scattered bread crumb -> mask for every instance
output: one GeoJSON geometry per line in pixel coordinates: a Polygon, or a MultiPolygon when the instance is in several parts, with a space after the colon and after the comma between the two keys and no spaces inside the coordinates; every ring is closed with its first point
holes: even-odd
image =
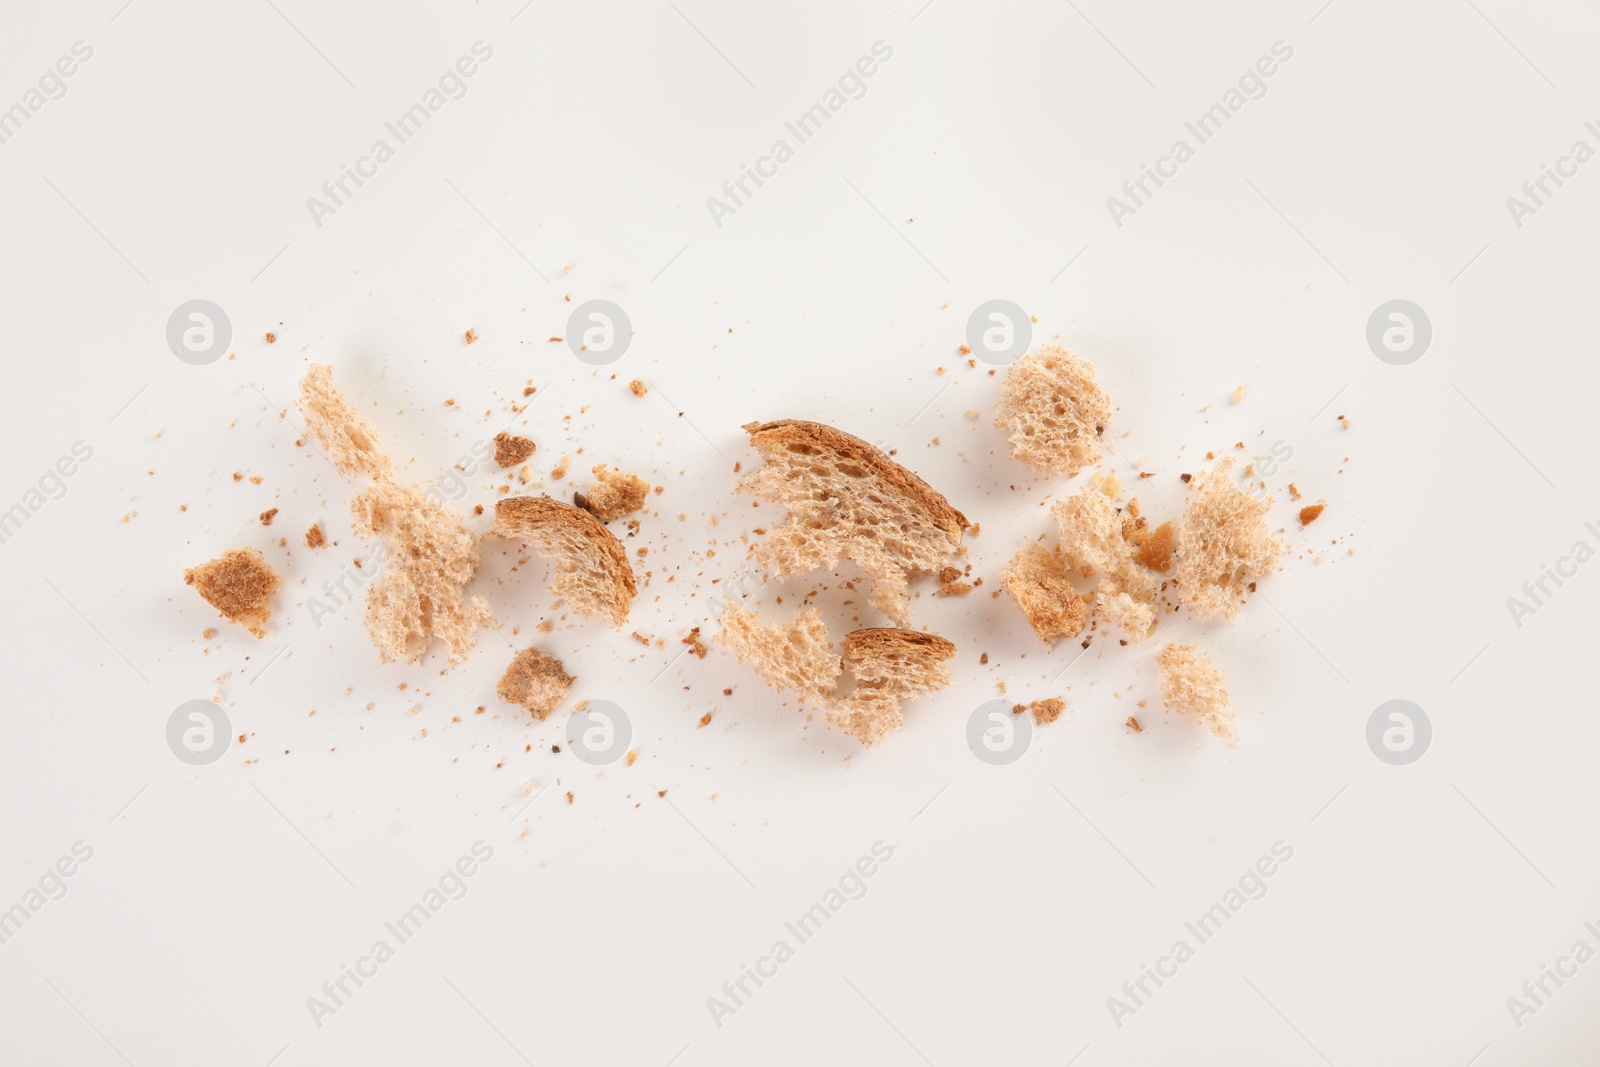
{"type": "Polygon", "coordinates": [[[1214,665],[1207,654],[1192,644],[1168,643],[1157,656],[1162,700],[1165,707],[1209,728],[1231,746],[1238,743],[1234,712],[1229,707],[1224,673],[1214,665]]]}
{"type": "Polygon", "coordinates": [[[186,584],[193,586],[203,599],[230,621],[239,623],[257,638],[265,637],[265,625],[271,616],[270,597],[283,583],[258,550],[248,547],[229,550],[220,557],[183,572],[186,584]]]}
{"type": "Polygon", "coordinates": [[[517,653],[497,685],[497,693],[503,701],[522,705],[539,721],[546,720],[566,696],[576,678],[567,674],[561,661],[531,647],[517,653]]]}
{"type": "Polygon", "coordinates": [[[507,469],[522,463],[537,451],[537,444],[529,438],[515,435],[503,431],[496,434],[493,440],[494,446],[494,461],[500,469],[507,469]]]}
{"type": "Polygon", "coordinates": [[[1299,520],[1302,527],[1306,526],[1320,517],[1325,509],[1325,504],[1319,503],[1301,508],[1299,512],[1299,520]]]}
{"type": "Polygon", "coordinates": [[[1001,387],[1001,399],[996,408],[996,426],[1008,433],[1012,455],[1041,473],[1074,475],[1100,458],[1099,438],[1111,417],[1111,403],[1098,384],[1092,364],[1058,345],[1045,345],[1013,362],[1001,387]]]}
{"type": "Polygon", "coordinates": [[[595,480],[586,494],[575,494],[575,503],[603,522],[626,516],[642,509],[651,490],[650,485],[636,475],[623,471],[610,469],[603,463],[591,468],[595,480]]]}
{"type": "Polygon", "coordinates": [[[649,391],[647,386],[641,380],[636,379],[629,381],[629,388],[633,395],[637,397],[644,397],[649,391]]]}
{"type": "Polygon", "coordinates": [[[319,548],[324,546],[326,542],[324,534],[319,524],[314,523],[305,533],[305,544],[311,548],[319,548]]]}

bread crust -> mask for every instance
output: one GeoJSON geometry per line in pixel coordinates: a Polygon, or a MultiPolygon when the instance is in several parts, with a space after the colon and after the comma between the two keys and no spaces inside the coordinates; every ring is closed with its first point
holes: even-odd
{"type": "Polygon", "coordinates": [[[765,442],[784,447],[794,444],[808,445],[866,465],[890,488],[899,494],[916,501],[935,522],[958,540],[963,532],[972,526],[970,521],[924,480],[899,464],[881,450],[860,438],[825,424],[804,420],[786,419],[763,423],[753,421],[741,427],[750,435],[752,444],[759,445],[765,442]]]}
{"type": "Polygon", "coordinates": [[[496,503],[492,533],[506,538],[534,543],[559,561],[554,591],[570,597],[575,607],[588,614],[605,614],[616,627],[626,622],[630,605],[638,589],[623,545],[598,519],[583,509],[547,496],[503,498],[496,503]],[[581,553],[563,551],[564,544],[581,548],[581,553]],[[594,571],[586,569],[588,563],[599,569],[598,581],[594,571]]]}

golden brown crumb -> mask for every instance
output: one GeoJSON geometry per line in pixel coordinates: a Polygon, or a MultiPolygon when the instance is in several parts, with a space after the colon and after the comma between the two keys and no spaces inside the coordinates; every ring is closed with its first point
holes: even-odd
{"type": "Polygon", "coordinates": [[[259,517],[260,521],[263,526],[270,526],[279,509],[275,508],[271,508],[261,513],[259,517]]]}
{"type": "MultiPolygon", "coordinates": [[[[698,721],[697,728],[702,728],[710,724],[712,717],[711,713],[707,711],[698,721]]],[[[662,791],[661,795],[665,796],[665,791],[662,791]]]]}
{"type": "Polygon", "coordinates": [[[536,443],[531,439],[502,431],[494,437],[495,454],[494,458],[497,465],[502,469],[510,468],[527,460],[537,449],[536,443]]]}
{"type": "Polygon", "coordinates": [[[305,542],[308,547],[315,548],[319,548],[325,545],[325,537],[320,525],[315,523],[305,532],[305,542]]]}
{"type": "Polygon", "coordinates": [[[642,508],[651,490],[648,483],[631,473],[608,468],[606,464],[598,464],[591,470],[595,480],[587,494],[575,493],[574,503],[588,511],[603,522],[631,514],[642,508]]]}
{"type": "Polygon", "coordinates": [[[1126,721],[1125,725],[1136,733],[1143,733],[1143,726],[1138,722],[1137,718],[1130,716],[1126,721]]]}
{"type": "Polygon", "coordinates": [[[272,332],[267,332],[265,335],[265,341],[269,344],[275,343],[277,339],[276,334],[272,332]]]}
{"type": "Polygon", "coordinates": [[[637,397],[643,397],[649,392],[648,388],[642,381],[635,379],[629,382],[629,390],[637,397]]]}
{"type": "Polygon", "coordinates": [[[1301,492],[1294,483],[1290,483],[1288,488],[1292,498],[1298,500],[1302,498],[1302,494],[1301,492]]]}
{"type": "Polygon", "coordinates": [[[625,761],[627,766],[631,766],[636,762],[638,754],[637,749],[631,749],[626,753],[625,761]]]}
{"type": "Polygon", "coordinates": [[[1236,405],[1242,402],[1245,394],[1244,386],[1237,386],[1231,395],[1231,402],[1236,405]]]}
{"type": "Polygon", "coordinates": [[[545,720],[565,697],[576,678],[566,673],[560,661],[534,648],[528,648],[517,653],[497,686],[497,694],[505,701],[522,705],[538,720],[545,720]]]}
{"type": "Polygon", "coordinates": [[[689,647],[696,657],[703,660],[706,656],[709,650],[700,640],[700,627],[694,627],[681,643],[689,647]]]}
{"type": "Polygon", "coordinates": [[[213,628],[207,627],[202,633],[203,639],[209,640],[215,637],[217,631],[213,628]]]}
{"type": "Polygon", "coordinates": [[[1170,569],[1172,562],[1174,531],[1173,525],[1169,522],[1162,524],[1146,534],[1140,543],[1135,558],[1139,564],[1149,569],[1164,573],[1170,569]]]}
{"type": "Polygon", "coordinates": [[[567,791],[565,795],[568,805],[571,806],[574,802],[574,795],[571,791],[567,791]]]}
{"type": "Polygon", "coordinates": [[[1317,519],[1321,515],[1325,508],[1325,504],[1320,504],[1310,505],[1302,508],[1299,513],[1299,519],[1302,527],[1306,526],[1317,519]]]}
{"type": "Polygon", "coordinates": [[[474,343],[478,338],[478,334],[475,328],[468,328],[464,334],[465,342],[468,344],[474,343]]]}
{"type": "Polygon", "coordinates": [[[1033,715],[1036,723],[1041,725],[1052,723],[1058,719],[1065,707],[1064,701],[1060,698],[1052,697],[1030,703],[1027,708],[1033,715]]]}
{"type": "Polygon", "coordinates": [[[271,616],[270,597],[283,583],[255,548],[229,550],[216,559],[185,571],[184,580],[227,619],[241,624],[257,638],[265,637],[265,624],[271,616]]]}

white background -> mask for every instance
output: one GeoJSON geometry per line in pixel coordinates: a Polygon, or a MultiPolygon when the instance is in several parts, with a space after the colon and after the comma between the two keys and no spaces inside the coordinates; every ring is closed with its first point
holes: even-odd
{"type": "MultiPolygon", "coordinates": [[[[81,39],[94,55],[0,152],[5,381],[3,509],[81,440],[94,457],[0,549],[6,730],[0,749],[0,908],[11,907],[80,839],[94,855],[0,950],[0,1061],[23,1064],[806,1063],[1592,1064],[1600,963],[1589,963],[1518,1029],[1505,1002],[1600,919],[1595,847],[1592,564],[1517,628],[1505,602],[1600,519],[1591,472],[1594,163],[1518,229],[1505,203],[1600,115],[1596,18],[1573,5],[1309,3],[786,5],[705,2],[358,4],[115,0],[87,5],[9,4],[0,27],[0,108],[81,39]],[[866,753],[716,648],[699,661],[678,644],[744,562],[742,534],[779,516],[730,493],[746,420],[819,418],[891,448],[976,522],[973,597],[914,600],[915,622],[957,642],[953,686],[910,707],[906,729],[866,753]],[[1158,518],[1173,516],[1206,451],[1294,449],[1272,486],[1293,552],[1235,623],[1168,620],[1141,646],[1046,649],[996,587],[1003,562],[1050,527],[1045,505],[1071,488],[1012,462],[990,417],[998,381],[956,359],[971,308],[999,296],[1094,362],[1117,407],[1106,462],[1158,518]],[[490,539],[476,585],[502,618],[461,667],[379,665],[355,606],[314,624],[308,600],[371,545],[349,533],[349,485],[296,439],[295,386],[310,361],[326,361],[411,479],[429,483],[510,420],[528,380],[539,477],[570,453],[569,493],[604,461],[663,485],[628,548],[649,547],[631,628],[664,646],[550,611],[546,565],[490,539]],[[631,716],[640,760],[599,771],[562,752],[564,711],[540,725],[492,693],[511,650],[535,639],[580,678],[570,698],[614,700],[631,716]],[[1243,743],[1235,751],[1159,710],[1152,659],[1164,639],[1198,639],[1227,671],[1243,743]],[[1105,203],[1281,39],[1294,56],[1152,201],[1116,227],[1105,203]],[[306,1004],[478,840],[494,857],[347,1005],[316,1027],[306,1004]],[[305,204],[480,39],[494,58],[335,215],[315,226],[305,204]],[[1140,1012],[1115,1025],[1106,1004],[1280,839],[1294,857],[1140,1012]],[[880,39],[894,55],[795,158],[718,228],[705,204],[880,39]],[[707,1003],[880,839],[894,858],[735,1015],[714,1026],[707,1003]],[[286,578],[266,640],[223,623],[181,580],[182,570],[238,545],[257,545],[286,578]],[[965,745],[967,716],[1004,684],[1010,698],[1066,697],[1068,709],[1012,767],[986,766],[965,745]],[[636,332],[622,361],[597,373],[560,345],[572,307],[594,297],[625,306],[636,332]],[[164,727],[179,703],[216,697],[245,741],[201,769],[173,758],[164,727]],[[168,351],[167,316],[194,297],[219,303],[234,326],[230,359],[195,368],[168,351]],[[1435,338],[1421,362],[1389,367],[1366,347],[1367,316],[1394,297],[1426,308],[1435,338]],[[1394,697],[1426,709],[1435,739],[1420,763],[1392,768],[1366,748],[1368,715],[1394,697]],[[1302,533],[1283,492],[1291,479],[1328,512],[1302,533]],[[313,553],[299,537],[316,520],[338,544],[313,553]]],[[[836,632],[882,619],[822,575],[755,594],[774,620],[815,588],[836,632]]],[[[464,500],[492,506],[500,482],[482,473],[464,500]]]]}

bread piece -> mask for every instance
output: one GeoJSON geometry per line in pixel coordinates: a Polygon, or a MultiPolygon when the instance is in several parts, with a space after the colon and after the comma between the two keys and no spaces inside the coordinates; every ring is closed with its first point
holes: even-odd
{"type": "Polygon", "coordinates": [[[477,538],[466,529],[460,513],[413,488],[382,479],[353,498],[354,530],[359,534],[383,538],[383,572],[369,587],[364,621],[383,662],[418,662],[436,637],[448,645],[450,665],[461,663],[475,643],[477,628],[496,624],[487,602],[479,596],[468,601],[463,590],[472,579],[481,560],[477,538]]]}
{"type": "Polygon", "coordinates": [[[1012,364],[1001,387],[1001,399],[996,408],[996,425],[1009,434],[1012,456],[1044,474],[1072,476],[1100,459],[1098,440],[1111,417],[1111,402],[1097,384],[1094,367],[1086,360],[1057,345],[1046,344],[1012,364]]]}
{"type": "Polygon", "coordinates": [[[579,496],[575,502],[603,522],[622,517],[637,511],[643,507],[651,488],[649,484],[634,474],[609,468],[604,464],[598,464],[592,470],[595,481],[587,493],[579,496]]]}
{"type": "Polygon", "coordinates": [[[349,477],[366,475],[373,483],[351,500],[356,533],[382,538],[384,571],[368,588],[365,623],[382,661],[418,662],[436,636],[448,644],[450,664],[459,664],[476,642],[476,628],[496,624],[486,601],[480,597],[467,601],[464,591],[481,561],[476,538],[467,530],[460,513],[421,491],[395,483],[393,466],[370,427],[361,421],[333,384],[329,365],[313,364],[301,384],[299,404],[309,434],[319,441],[337,470],[349,477]]]}
{"type": "Polygon", "coordinates": [[[753,422],[743,427],[766,462],[741,480],[739,488],[780,505],[788,511],[785,521],[756,544],[752,557],[772,578],[837,566],[842,557],[855,561],[871,582],[871,600],[889,617],[899,623],[909,622],[909,579],[917,574],[938,572],[965,553],[961,536],[971,523],[926,482],[865,441],[815,421],[784,420],[762,424],[753,422]]]}
{"type": "Polygon", "coordinates": [[[539,721],[546,720],[566,696],[576,678],[566,673],[561,661],[531,647],[517,653],[498,684],[496,693],[505,701],[522,705],[539,721]]]}
{"type": "Polygon", "coordinates": [[[184,581],[195,588],[202,598],[230,621],[239,623],[257,638],[265,637],[265,625],[271,616],[270,597],[283,583],[257,549],[248,547],[229,550],[220,557],[184,571],[184,581]]]}
{"type": "Polygon", "coordinates": [[[1059,559],[1040,545],[1031,545],[1020,551],[1002,571],[1001,585],[1015,600],[1040,638],[1048,644],[1057,636],[1070,637],[1080,633],[1088,617],[1087,606],[1075,589],[1059,559]]]}
{"type": "Polygon", "coordinates": [[[855,689],[834,704],[827,713],[828,720],[868,747],[903,725],[901,702],[947,686],[951,680],[944,662],[954,656],[957,648],[949,641],[936,635],[895,628],[870,628],[853,631],[844,638],[844,665],[855,677],[855,689]]]}
{"type": "Polygon", "coordinates": [[[834,651],[819,612],[814,606],[787,624],[763,627],[755,613],[728,599],[720,616],[721,628],[715,640],[753,668],[774,688],[793,690],[812,703],[820,706],[831,700],[841,669],[841,658],[834,651]]]}
{"type": "Polygon", "coordinates": [[[503,431],[493,437],[494,451],[494,460],[498,467],[505,469],[521,464],[535,453],[537,446],[533,440],[503,431]]]}
{"type": "Polygon", "coordinates": [[[1051,509],[1059,527],[1060,539],[1057,550],[1064,563],[1086,577],[1097,575],[1112,581],[1118,590],[1127,592],[1137,599],[1147,599],[1154,594],[1154,580],[1137,563],[1135,546],[1124,537],[1122,518],[1109,498],[1092,487],[1086,487],[1073,496],[1056,502],[1051,509]]]}
{"type": "Polygon", "coordinates": [[[1157,656],[1162,700],[1166,708],[1209,728],[1231,746],[1238,743],[1234,712],[1229,707],[1224,673],[1214,665],[1207,654],[1192,644],[1168,643],[1157,656]]]}
{"type": "Polygon", "coordinates": [[[1095,610],[1108,624],[1121,631],[1129,642],[1139,642],[1148,637],[1155,624],[1155,614],[1152,607],[1119,590],[1110,580],[1101,582],[1095,602],[1095,610]]]}
{"type": "Polygon", "coordinates": [[[1031,702],[1026,709],[1033,715],[1036,723],[1042,725],[1055,722],[1065,709],[1065,702],[1061,698],[1053,697],[1031,702]]]}
{"type": "Polygon", "coordinates": [[[547,496],[502,498],[496,504],[492,534],[533,544],[557,563],[551,592],[568,600],[579,613],[608,618],[613,626],[622,626],[627,620],[631,602],[637,591],[634,576],[622,544],[590,512],[547,496]]]}
{"type": "Polygon", "coordinates": [[[361,419],[333,385],[331,364],[312,364],[301,383],[298,406],[306,425],[306,431],[320,446],[338,471],[348,477],[365,475],[375,480],[391,478],[394,474],[392,463],[379,444],[375,431],[361,419]]]}
{"type": "Polygon", "coordinates": [[[1193,496],[1178,525],[1175,542],[1175,577],[1181,602],[1202,619],[1222,614],[1229,618],[1236,617],[1253,581],[1275,567],[1285,546],[1271,534],[1265,519],[1273,498],[1258,500],[1233,485],[1226,475],[1233,461],[1224,459],[1210,474],[1198,477],[1190,484],[1193,496]]]}

